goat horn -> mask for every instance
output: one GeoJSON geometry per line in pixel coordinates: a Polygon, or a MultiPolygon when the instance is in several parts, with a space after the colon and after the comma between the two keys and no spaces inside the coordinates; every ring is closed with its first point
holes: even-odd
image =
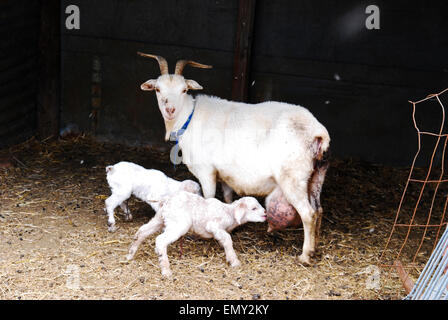
{"type": "Polygon", "coordinates": [[[140,52],[137,52],[137,54],[144,57],[153,58],[157,60],[159,64],[160,70],[162,75],[168,74],[168,64],[166,59],[160,56],[149,54],[144,53],[140,52]]]}
{"type": "Polygon", "coordinates": [[[177,75],[182,75],[183,70],[186,65],[190,65],[194,67],[201,68],[212,68],[212,66],[199,63],[194,61],[188,60],[180,60],[176,62],[175,73],[177,75]]]}

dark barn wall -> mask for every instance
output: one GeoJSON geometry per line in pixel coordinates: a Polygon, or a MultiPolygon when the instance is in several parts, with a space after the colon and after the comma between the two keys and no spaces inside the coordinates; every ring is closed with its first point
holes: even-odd
{"type": "MultiPolygon", "coordinates": [[[[374,1],[381,9],[381,30],[369,30],[365,29],[365,8],[372,3],[368,1],[283,0],[279,1],[258,0],[256,4],[252,51],[249,100],[253,102],[276,100],[299,104],[308,108],[328,129],[332,137],[332,153],[338,156],[354,156],[368,161],[395,164],[409,164],[416,149],[416,139],[411,120],[411,105],[406,101],[419,99],[448,87],[448,48],[447,39],[448,21],[444,17],[448,7],[443,1],[374,1]]],[[[94,1],[79,0],[75,1],[62,1],[62,126],[74,122],[83,130],[93,130],[99,135],[117,141],[162,143],[164,129],[154,93],[141,92],[139,87],[142,82],[160,75],[157,62],[137,56],[136,50],[166,56],[172,70],[177,59],[186,58],[213,65],[211,70],[187,68],[184,75],[198,81],[204,88],[203,93],[227,98],[231,97],[238,1],[201,1],[98,0],[94,1]],[[71,4],[79,5],[81,13],[81,30],[66,30],[65,25],[65,7],[71,4]],[[90,117],[93,109],[99,111],[96,123],[90,117]]]]}
{"type": "MultiPolygon", "coordinates": [[[[275,1],[257,0],[253,56],[251,97],[252,103],[271,99],[300,104],[307,107],[328,129],[332,138],[332,152],[340,156],[355,156],[368,161],[409,165],[417,148],[417,140],[411,117],[412,106],[407,100],[416,101],[431,93],[438,93],[448,86],[448,34],[447,3],[442,1],[357,1],[291,0],[275,1]],[[366,7],[375,3],[380,9],[380,30],[369,30],[365,27],[366,7]]],[[[440,115],[438,104],[433,104],[436,111],[440,115]]],[[[432,112],[427,117],[435,116],[432,112]]]]}
{"type": "Polygon", "coordinates": [[[38,66],[38,44],[40,17],[39,1],[19,0],[2,0],[0,4],[0,118],[0,148],[13,144],[21,142],[35,134],[36,128],[36,103],[38,66]]]}
{"type": "Polygon", "coordinates": [[[100,103],[96,134],[118,141],[125,140],[132,143],[163,142],[164,126],[156,101],[155,94],[141,91],[140,84],[149,79],[158,77],[160,73],[157,61],[136,56],[138,51],[162,55],[168,60],[170,72],[174,72],[174,65],[177,59],[190,59],[213,65],[213,69],[206,70],[187,67],[184,72],[185,76],[197,80],[204,88],[203,93],[226,97],[230,97],[233,56],[233,43],[238,5],[236,1],[174,1],[155,1],[139,0],[131,1],[113,0],[81,1],[63,1],[62,38],[63,83],[62,96],[62,126],[74,122],[79,125],[81,130],[91,130],[94,125],[89,116],[92,110],[92,98],[92,83],[100,79],[100,103]],[[64,25],[65,21],[65,7],[70,4],[78,5],[81,13],[80,30],[67,30],[64,25]]]}

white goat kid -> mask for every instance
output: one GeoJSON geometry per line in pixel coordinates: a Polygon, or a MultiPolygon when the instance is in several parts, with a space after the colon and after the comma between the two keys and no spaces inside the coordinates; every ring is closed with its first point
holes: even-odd
{"type": "Polygon", "coordinates": [[[114,165],[106,167],[107,176],[107,180],[112,192],[111,196],[105,200],[105,210],[108,216],[108,230],[113,233],[116,229],[114,215],[114,211],[117,206],[121,207],[125,214],[125,220],[132,220],[132,215],[125,201],[133,195],[149,204],[156,212],[159,208],[159,201],[166,197],[177,193],[180,191],[185,191],[197,194],[200,194],[200,188],[199,184],[191,180],[186,180],[181,182],[168,177],[163,172],[153,169],[148,169],[130,162],[120,162],[114,165]]]}
{"type": "Polygon", "coordinates": [[[195,99],[186,93],[190,90],[203,89],[195,80],[187,80],[181,75],[184,67],[189,64],[195,67],[206,68],[212,67],[189,61],[181,60],[177,62],[175,74],[168,74],[168,65],[163,57],[139,53],[140,55],[157,59],[162,73],[156,80],[149,80],[141,85],[141,90],[155,90],[160,110],[164,119],[166,131],[165,139],[168,140],[172,133],[177,133],[182,154],[182,161],[200,182],[205,198],[215,197],[217,180],[224,182],[223,189],[227,201],[231,200],[231,188],[240,195],[268,196],[278,185],[287,200],[300,215],[304,228],[304,242],[300,262],[311,263],[310,257],[314,254],[316,238],[316,224],[322,213],[320,202],[320,192],[328,166],[327,160],[330,138],[327,130],[308,110],[300,106],[277,102],[266,102],[253,105],[229,101],[214,97],[199,95],[195,99]],[[179,129],[184,129],[183,134],[179,137],[179,129]]]}
{"type": "Polygon", "coordinates": [[[161,207],[150,221],[139,229],[134,237],[135,242],[131,245],[127,259],[132,260],[141,243],[149,236],[165,228],[163,233],[156,237],[156,241],[155,250],[158,255],[161,269],[163,277],[171,275],[167,253],[167,247],[185,234],[190,231],[204,238],[215,238],[225,250],[226,260],[234,267],[239,266],[240,262],[233,248],[231,236],[229,234],[234,228],[247,222],[264,222],[266,219],[266,214],[264,209],[254,197],[244,197],[231,204],[225,204],[214,198],[204,199],[203,197],[190,193],[184,192],[180,192],[163,202],[161,207]]]}

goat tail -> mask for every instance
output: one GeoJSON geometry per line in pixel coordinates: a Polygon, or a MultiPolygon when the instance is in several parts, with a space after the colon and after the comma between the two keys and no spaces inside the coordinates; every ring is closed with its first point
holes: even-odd
{"type": "Polygon", "coordinates": [[[313,158],[315,162],[316,165],[316,163],[320,163],[327,164],[330,156],[330,148],[329,144],[330,140],[328,136],[316,136],[313,141],[312,144],[312,148],[313,158]]]}

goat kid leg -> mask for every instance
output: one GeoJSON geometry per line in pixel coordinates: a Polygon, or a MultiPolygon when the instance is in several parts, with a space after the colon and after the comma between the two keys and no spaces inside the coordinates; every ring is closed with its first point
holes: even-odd
{"type": "Polygon", "coordinates": [[[163,220],[161,216],[156,214],[149,222],[140,227],[134,237],[135,240],[130,247],[128,255],[126,256],[127,260],[132,260],[141,243],[149,236],[157,232],[162,229],[163,225],[163,220]]]}
{"type": "Polygon", "coordinates": [[[187,232],[189,228],[185,230],[184,228],[180,228],[176,227],[166,228],[165,231],[156,238],[155,252],[159,257],[159,263],[161,268],[162,276],[167,277],[171,277],[172,273],[170,269],[170,265],[167,254],[167,249],[168,245],[169,245],[177,240],[181,237],[187,232]]]}
{"type": "Polygon", "coordinates": [[[132,215],[128,207],[127,202],[128,201],[123,201],[120,205],[121,208],[125,214],[125,220],[127,221],[131,221],[132,219],[132,215]]]}
{"type": "Polygon", "coordinates": [[[241,264],[234,250],[233,245],[233,243],[230,234],[228,233],[224,230],[212,227],[210,231],[211,231],[215,238],[225,250],[226,258],[227,262],[229,262],[232,267],[237,267],[241,265],[241,264]]]}
{"type": "Polygon", "coordinates": [[[127,197],[122,195],[112,194],[110,197],[105,200],[106,211],[108,216],[108,232],[112,232],[116,231],[114,212],[115,208],[120,205],[126,200],[127,200],[127,197]]]}

